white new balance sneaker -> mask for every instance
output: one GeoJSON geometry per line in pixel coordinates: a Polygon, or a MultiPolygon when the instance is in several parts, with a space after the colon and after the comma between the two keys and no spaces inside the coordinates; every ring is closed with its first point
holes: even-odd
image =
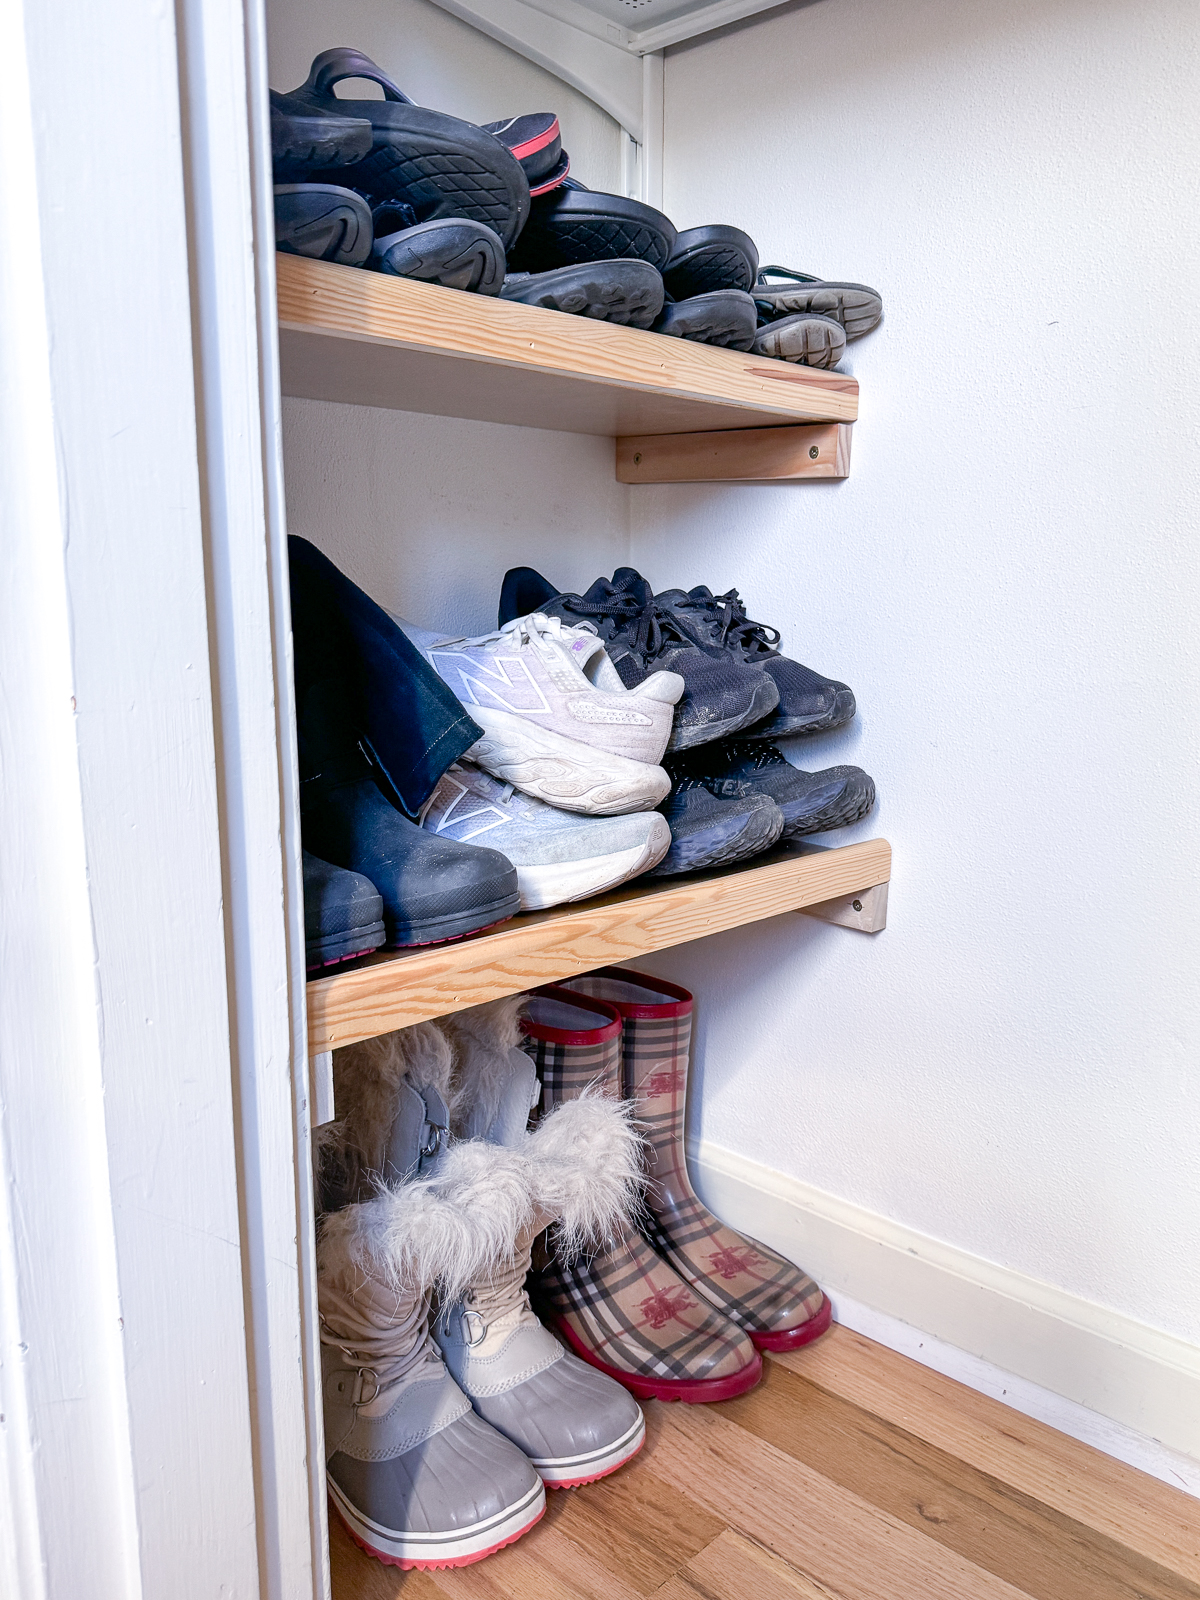
{"type": "Polygon", "coordinates": [[[610,817],[581,817],[515,792],[513,784],[500,782],[468,762],[452,765],[439,781],[420,818],[422,828],[462,843],[481,845],[501,851],[516,869],[522,911],[541,909],[603,893],[658,865],[671,846],[671,830],[664,816],[655,810],[610,817]]]}
{"type": "Polygon", "coordinates": [[[600,816],[651,810],[669,792],[670,780],[659,764],[671,734],[674,707],[685,689],[682,676],[669,672],[653,673],[632,689],[626,689],[591,624],[573,626],[537,613],[511,621],[497,632],[475,638],[447,638],[393,618],[484,729],[484,736],[468,752],[472,761],[503,782],[562,809],[600,816]]]}

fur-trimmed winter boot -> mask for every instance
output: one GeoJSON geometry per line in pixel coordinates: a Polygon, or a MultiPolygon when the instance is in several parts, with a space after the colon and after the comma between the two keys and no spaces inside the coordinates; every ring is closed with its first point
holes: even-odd
{"type": "Polygon", "coordinates": [[[450,1049],[438,1031],[426,1026],[335,1053],[335,1102],[343,1118],[324,1148],[320,1189],[326,1203],[346,1202],[322,1215],[317,1248],[328,1488],[334,1506],[356,1542],[383,1562],[409,1569],[465,1566],[514,1541],[536,1523],[546,1507],[543,1482],[522,1453],[478,1416],[448,1372],[430,1335],[430,1294],[436,1284],[453,1296],[512,1254],[512,1241],[531,1225],[531,1207],[521,1163],[503,1148],[474,1143],[443,1152],[450,1049]]]}
{"type": "Polygon", "coordinates": [[[548,1487],[567,1488],[591,1482],[615,1471],[641,1449],[646,1425],[635,1399],[617,1382],[572,1356],[534,1315],[525,1286],[534,1238],[548,1226],[556,1253],[568,1261],[603,1246],[627,1221],[641,1184],[640,1141],[623,1106],[594,1094],[560,1105],[528,1134],[529,1114],[541,1095],[535,1067],[520,1045],[520,996],[440,1019],[455,1056],[451,1125],[456,1136],[487,1141],[521,1153],[527,1163],[534,1217],[516,1240],[516,1260],[473,1283],[464,1295],[444,1302],[433,1331],[449,1369],[480,1415],[525,1452],[548,1487]]]}
{"type": "Polygon", "coordinates": [[[622,1020],[623,1088],[648,1139],[647,1240],[696,1291],[739,1326],[759,1350],[782,1351],[806,1345],[829,1329],[833,1307],[813,1279],[775,1252],[725,1226],[703,1205],[691,1186],[686,1164],[685,1117],[693,996],[685,989],[631,970],[612,967],[567,981],[564,987],[615,1007],[622,1020]]]}
{"type": "MultiPolygon", "coordinates": [[[[541,1262],[533,1283],[535,1301],[558,1333],[583,1360],[622,1382],[636,1397],[703,1402],[730,1398],[754,1386],[761,1374],[761,1357],[745,1334],[692,1289],[634,1228],[626,1228],[601,1254],[567,1265],[553,1261],[541,1262]]],[[[594,1086],[615,1100],[620,1100],[621,1024],[619,1013],[606,1004],[552,985],[529,996],[521,1026],[542,1082],[545,1113],[582,1096],[594,1086]]]]}

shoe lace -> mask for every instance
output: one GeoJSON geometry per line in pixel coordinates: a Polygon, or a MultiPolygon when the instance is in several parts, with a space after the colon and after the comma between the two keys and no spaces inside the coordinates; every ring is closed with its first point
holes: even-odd
{"type": "MultiPolygon", "coordinates": [[[[660,605],[645,584],[642,593],[635,589],[620,589],[608,584],[600,595],[594,598],[571,594],[560,595],[559,603],[574,614],[611,623],[610,634],[619,634],[629,651],[643,661],[655,659],[673,644],[689,645],[708,651],[711,647],[671,609],[660,605]]],[[[598,629],[604,637],[604,628],[598,629]]]]}
{"type": "Polygon", "coordinates": [[[518,1322],[534,1318],[525,1284],[532,1262],[532,1238],[529,1244],[517,1254],[511,1266],[500,1270],[490,1278],[472,1288],[463,1299],[464,1337],[469,1345],[479,1344],[491,1326],[506,1320],[518,1322]]]}
{"type": "Polygon", "coordinates": [[[734,588],[721,595],[714,595],[706,586],[700,586],[676,604],[676,609],[701,613],[713,633],[715,642],[725,649],[735,649],[745,654],[775,654],[781,639],[780,631],[750,619],[738,591],[734,588]]]}

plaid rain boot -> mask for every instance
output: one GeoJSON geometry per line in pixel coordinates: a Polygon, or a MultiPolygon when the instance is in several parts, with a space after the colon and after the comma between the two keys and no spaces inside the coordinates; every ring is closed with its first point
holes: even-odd
{"type": "MultiPolygon", "coordinates": [[[[761,1375],[761,1358],[745,1334],[701,1297],[631,1228],[625,1228],[603,1252],[570,1266],[538,1260],[532,1288],[550,1323],[580,1358],[623,1383],[638,1398],[708,1402],[731,1398],[753,1387],[761,1375]]],[[[522,1030],[542,1083],[544,1115],[596,1085],[603,1094],[620,1099],[620,1015],[610,1006],[551,985],[529,996],[522,1030]]]]}
{"type": "Polygon", "coordinates": [[[519,1153],[527,1165],[534,1216],[516,1239],[516,1259],[473,1283],[465,1295],[443,1303],[433,1330],[449,1369],[479,1415],[524,1451],[548,1488],[570,1488],[609,1475],[634,1456],[644,1443],[645,1425],[638,1403],[619,1383],[570,1354],[533,1314],[525,1286],[535,1236],[551,1225],[556,1252],[568,1260],[601,1247],[625,1221],[641,1187],[640,1142],[624,1106],[595,1093],[561,1105],[530,1135],[526,1125],[541,1092],[533,1062],[520,1048],[519,996],[442,1019],[439,1024],[452,1044],[456,1073],[451,1116],[452,1131],[464,1138],[485,1140],[519,1153]]]}
{"type": "Polygon", "coordinates": [[[692,1188],[686,1167],[684,1126],[693,997],[687,990],[625,968],[606,968],[568,981],[569,990],[607,1004],[620,1014],[623,1030],[623,1088],[649,1138],[648,1238],[656,1250],[703,1299],[720,1310],[745,1333],[759,1350],[784,1351],[808,1344],[825,1332],[832,1321],[832,1306],[813,1279],[768,1248],[726,1227],[703,1205],[692,1188]]]}
{"type": "Polygon", "coordinates": [[[442,1152],[448,1118],[436,1079],[446,1079],[450,1051],[436,1030],[426,1027],[336,1052],[335,1095],[343,1120],[322,1135],[318,1280],[328,1492],[354,1542],[386,1564],[407,1568],[463,1567],[518,1539],[539,1520],[546,1506],[542,1481],[522,1452],[480,1418],[448,1372],[430,1333],[431,1289],[437,1284],[452,1296],[511,1256],[512,1241],[531,1221],[527,1184],[511,1152],[478,1143],[442,1152]]]}

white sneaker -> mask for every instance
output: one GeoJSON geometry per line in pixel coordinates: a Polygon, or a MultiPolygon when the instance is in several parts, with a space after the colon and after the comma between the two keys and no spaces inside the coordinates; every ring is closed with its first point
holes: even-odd
{"type": "Polygon", "coordinates": [[[652,811],[609,817],[583,818],[514,792],[513,784],[500,782],[466,762],[451,766],[438,783],[420,818],[422,828],[464,843],[482,844],[502,852],[516,869],[522,910],[540,909],[602,893],[650,869],[663,859],[672,843],[669,825],[662,813],[652,811]]]}
{"type": "Polygon", "coordinates": [[[469,750],[470,759],[502,781],[562,809],[598,816],[650,810],[669,793],[670,779],[659,765],[671,734],[674,706],[685,690],[682,676],[669,672],[652,673],[633,689],[626,689],[592,625],[571,626],[537,613],[509,622],[500,631],[477,638],[447,638],[393,618],[484,729],[485,736],[469,750]]]}

